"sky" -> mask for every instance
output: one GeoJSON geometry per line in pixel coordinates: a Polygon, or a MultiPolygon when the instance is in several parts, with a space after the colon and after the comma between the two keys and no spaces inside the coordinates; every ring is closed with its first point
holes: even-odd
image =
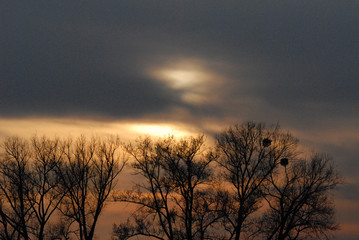
{"type": "Polygon", "coordinates": [[[204,133],[210,138],[230,125],[247,121],[263,122],[269,125],[278,123],[299,138],[302,147],[310,151],[324,152],[331,155],[338,171],[345,177],[345,182],[334,194],[337,207],[337,218],[341,226],[334,239],[349,240],[359,239],[359,74],[359,1],[342,0],[244,1],[185,0],[161,1],[147,0],[63,1],[2,0],[0,7],[0,137],[15,135],[27,137],[36,134],[63,136],[82,134],[116,134],[127,140],[146,134],[160,137],[170,133],[180,137],[204,133]]]}

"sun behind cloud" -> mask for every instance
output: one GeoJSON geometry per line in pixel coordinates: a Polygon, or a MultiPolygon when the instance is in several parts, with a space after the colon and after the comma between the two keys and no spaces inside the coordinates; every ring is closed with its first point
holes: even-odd
{"type": "Polygon", "coordinates": [[[183,137],[191,135],[191,133],[185,130],[183,130],[173,126],[160,124],[135,124],[131,126],[131,129],[137,133],[142,134],[158,137],[164,137],[169,135],[173,135],[177,137],[183,137]]]}
{"type": "Polygon", "coordinates": [[[209,67],[205,61],[190,59],[178,59],[178,60],[158,66],[151,67],[149,71],[149,75],[162,82],[173,89],[181,92],[181,100],[187,103],[197,105],[213,102],[219,99],[218,92],[219,86],[223,84],[223,78],[216,73],[209,67]]]}
{"type": "Polygon", "coordinates": [[[194,69],[165,69],[160,72],[160,77],[162,77],[164,81],[167,81],[171,87],[178,89],[190,89],[194,87],[199,84],[204,83],[208,77],[204,73],[194,69]]]}

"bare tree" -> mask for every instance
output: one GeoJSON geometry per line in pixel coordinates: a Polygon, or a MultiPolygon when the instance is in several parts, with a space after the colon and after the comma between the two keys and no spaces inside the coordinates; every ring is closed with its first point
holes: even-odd
{"type": "Polygon", "coordinates": [[[61,162],[64,153],[62,144],[59,139],[49,139],[45,137],[39,138],[35,136],[32,140],[32,149],[31,174],[29,180],[29,184],[32,190],[31,193],[26,195],[27,200],[30,204],[33,214],[35,228],[33,233],[38,240],[43,240],[45,236],[45,225],[49,222],[50,218],[56,210],[65,194],[58,186],[58,178],[55,171],[57,167],[61,162]]]}
{"type": "Polygon", "coordinates": [[[258,210],[263,199],[263,190],[266,184],[268,178],[278,165],[281,158],[293,158],[296,154],[297,139],[287,133],[283,133],[278,126],[274,128],[265,128],[264,124],[248,122],[241,125],[236,125],[227,129],[217,137],[217,145],[220,156],[217,161],[222,169],[221,177],[225,181],[223,187],[228,190],[223,193],[223,224],[224,228],[228,233],[228,239],[232,239],[239,240],[243,232],[247,231],[247,227],[253,224],[247,225],[250,216],[258,210]]]}
{"type": "Polygon", "coordinates": [[[0,206],[0,217],[1,215],[0,223],[3,229],[0,232],[2,239],[16,239],[21,238],[27,240],[30,238],[30,221],[33,213],[31,204],[26,197],[32,194],[32,189],[29,184],[29,180],[31,175],[29,169],[31,153],[27,142],[17,137],[6,138],[3,145],[4,151],[0,164],[0,195],[1,199],[0,206]]]}
{"type": "Polygon", "coordinates": [[[44,239],[51,240],[70,240],[71,238],[71,234],[75,234],[74,230],[71,230],[72,221],[74,220],[61,218],[59,219],[55,223],[49,224],[49,225],[46,230],[45,233],[46,238],[44,239]]]}
{"type": "MultiPolygon", "coordinates": [[[[204,135],[177,140],[173,136],[154,141],[150,138],[139,139],[136,143],[125,145],[124,150],[133,157],[132,168],[143,180],[130,191],[120,191],[113,195],[116,200],[130,203],[138,207],[127,220],[119,225],[114,225],[113,238],[122,240],[136,238],[171,240],[242,239],[292,240],[320,238],[326,239],[337,226],[334,220],[334,206],[329,192],[342,182],[327,155],[313,155],[309,161],[298,159],[297,140],[291,134],[281,131],[279,127],[267,128],[262,124],[248,122],[228,128],[218,135],[216,151],[204,147],[204,135]]],[[[118,138],[100,139],[88,139],[82,136],[74,140],[70,139],[66,141],[35,137],[29,142],[17,137],[7,138],[3,144],[3,150],[0,157],[0,240],[69,239],[74,236],[82,240],[93,240],[98,219],[116,183],[116,179],[126,163],[118,138]],[[61,220],[57,224],[50,219],[55,215],[61,220]]]]}
{"type": "Polygon", "coordinates": [[[89,140],[82,136],[74,142],[68,141],[65,148],[64,159],[63,165],[58,167],[58,174],[61,186],[66,194],[62,200],[60,206],[60,210],[65,217],[77,223],[78,227],[78,235],[79,239],[91,240],[94,237],[96,225],[101,212],[109,195],[114,187],[116,182],[116,178],[123,168],[125,161],[121,160],[120,147],[120,143],[118,138],[113,138],[106,140],[97,140],[93,138],[89,140]]]}
{"type": "Polygon", "coordinates": [[[334,206],[329,194],[329,191],[342,181],[333,167],[327,155],[322,155],[316,154],[309,161],[301,160],[290,162],[287,169],[287,161],[283,162],[283,168],[280,174],[272,174],[270,180],[271,185],[268,186],[265,198],[270,209],[263,215],[260,227],[263,238],[268,240],[275,239],[281,240],[288,239],[292,240],[301,239],[327,239],[329,233],[337,228],[334,219],[334,206]]]}
{"type": "Polygon", "coordinates": [[[56,173],[55,169],[60,162],[62,157],[63,151],[62,142],[58,139],[49,139],[45,137],[33,137],[31,143],[17,137],[13,137],[5,140],[3,157],[0,164],[1,183],[0,190],[0,196],[2,196],[0,210],[1,222],[3,229],[0,236],[5,239],[16,239],[20,237],[26,239],[30,239],[34,237],[41,240],[45,238],[45,227],[56,210],[64,195],[58,187],[56,173]]]}
{"type": "Polygon", "coordinates": [[[140,235],[157,239],[208,239],[209,228],[218,218],[216,214],[211,214],[212,207],[215,203],[214,198],[206,186],[211,180],[211,170],[210,165],[214,160],[216,156],[211,152],[203,152],[204,137],[200,136],[195,138],[184,139],[177,141],[172,137],[167,138],[154,143],[150,138],[139,140],[135,146],[129,144],[126,148],[128,152],[132,155],[135,161],[132,166],[144,178],[146,182],[137,186],[136,190],[122,193],[117,196],[117,200],[133,203],[139,205],[139,212],[133,216],[132,220],[124,224],[114,226],[114,236],[120,239],[129,239],[132,237],[140,235]]]}
{"type": "Polygon", "coordinates": [[[134,214],[132,221],[128,220],[127,222],[114,227],[114,235],[120,239],[128,239],[134,236],[143,235],[141,236],[152,237],[158,239],[175,239],[174,219],[175,213],[168,204],[170,201],[170,195],[174,188],[169,179],[168,174],[162,167],[162,150],[170,145],[170,141],[165,141],[154,143],[149,138],[137,141],[136,145],[129,144],[126,148],[127,152],[134,157],[134,162],[132,166],[138,174],[144,177],[146,183],[142,185],[138,184],[135,190],[124,192],[117,194],[116,199],[122,201],[138,204],[142,212],[138,214],[134,214]]]}

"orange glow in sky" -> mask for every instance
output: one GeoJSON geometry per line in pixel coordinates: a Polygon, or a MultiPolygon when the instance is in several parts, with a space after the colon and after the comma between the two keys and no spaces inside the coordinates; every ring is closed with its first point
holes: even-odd
{"type": "Polygon", "coordinates": [[[37,118],[30,118],[28,119],[0,119],[0,137],[5,137],[14,135],[27,138],[33,136],[34,134],[39,135],[46,135],[50,137],[54,136],[63,137],[75,137],[84,134],[104,136],[113,135],[118,135],[121,139],[126,140],[133,139],[145,135],[156,137],[165,137],[169,135],[173,135],[176,137],[183,137],[197,134],[187,126],[178,126],[175,124],[167,124],[156,122],[147,123],[129,121],[113,122],[105,122],[97,121],[67,119],[37,118]]]}

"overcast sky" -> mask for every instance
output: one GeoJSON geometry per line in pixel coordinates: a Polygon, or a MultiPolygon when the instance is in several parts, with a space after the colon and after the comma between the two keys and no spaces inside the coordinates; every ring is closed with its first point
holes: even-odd
{"type": "Polygon", "coordinates": [[[114,125],[127,134],[129,126],[141,133],[141,128],[133,128],[138,125],[151,124],[153,132],[165,123],[167,128],[176,127],[173,133],[201,131],[210,135],[231,124],[249,120],[261,121],[270,124],[279,122],[282,127],[294,133],[306,147],[331,154],[338,168],[349,182],[341,188],[336,197],[338,204],[338,218],[343,226],[336,239],[359,239],[359,156],[359,1],[303,1],[198,1],[168,1],[136,0],[76,1],[72,0],[52,1],[27,1],[1,0],[0,64],[0,136],[24,132],[35,133],[43,129],[63,128],[69,131],[85,129],[110,131],[114,125]]]}

